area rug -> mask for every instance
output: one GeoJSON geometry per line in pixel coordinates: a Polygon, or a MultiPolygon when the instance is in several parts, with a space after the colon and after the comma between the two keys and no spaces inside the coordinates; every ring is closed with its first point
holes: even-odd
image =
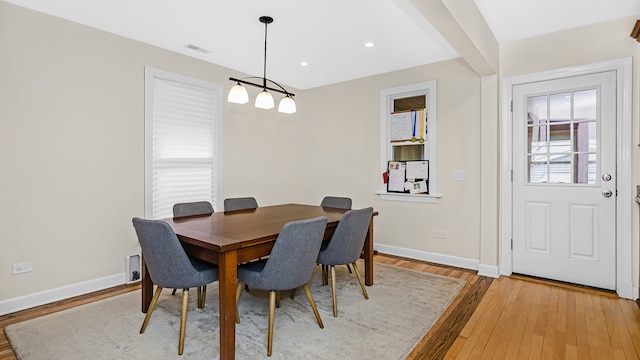
{"type": "MultiPolygon", "coordinates": [[[[463,286],[466,281],[376,263],[374,285],[367,288],[369,301],[363,297],[356,277],[343,266],[336,268],[339,317],[333,317],[330,286],[321,286],[320,266],[313,274],[310,287],[325,327],[320,330],[303,291],[299,290],[294,300],[290,300],[288,291],[282,293],[280,307],[276,309],[272,359],[404,359],[442,314],[463,286]]],[[[197,308],[195,290],[190,295],[184,354],[178,357],[179,320],[181,296],[179,291],[172,297],[170,289],[164,290],[144,335],[138,333],[145,315],[140,312],[140,291],[135,291],[42,317],[7,326],[5,332],[18,358],[22,360],[53,359],[219,359],[218,287],[216,283],[208,286],[206,306],[204,310],[197,308]]],[[[252,289],[248,292],[243,291],[238,310],[242,321],[236,328],[236,359],[267,359],[267,339],[268,293],[252,289]]]]}

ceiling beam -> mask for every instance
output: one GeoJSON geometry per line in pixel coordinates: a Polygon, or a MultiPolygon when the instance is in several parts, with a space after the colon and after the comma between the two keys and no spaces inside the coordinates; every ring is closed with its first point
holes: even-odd
{"type": "Polygon", "coordinates": [[[482,76],[498,73],[499,67],[499,44],[487,24],[473,0],[408,0],[413,8],[423,16],[463,58],[475,72],[482,76]]]}

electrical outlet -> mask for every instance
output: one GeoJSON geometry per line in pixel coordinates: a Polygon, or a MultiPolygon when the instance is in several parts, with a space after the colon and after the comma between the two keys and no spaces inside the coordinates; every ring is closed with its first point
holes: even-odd
{"type": "Polygon", "coordinates": [[[24,262],[26,263],[13,264],[12,269],[12,274],[15,275],[28,272],[32,272],[33,270],[33,266],[32,262],[24,262]]]}
{"type": "Polygon", "coordinates": [[[437,230],[435,233],[435,237],[438,238],[440,238],[445,239],[446,237],[446,232],[442,230],[437,230]]]}

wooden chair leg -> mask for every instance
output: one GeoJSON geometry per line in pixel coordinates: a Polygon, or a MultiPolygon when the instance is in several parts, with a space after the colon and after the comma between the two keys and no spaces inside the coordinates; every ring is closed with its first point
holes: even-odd
{"type": "Polygon", "coordinates": [[[335,267],[336,266],[332,265],[330,266],[331,280],[332,301],[333,305],[333,313],[334,317],[338,317],[337,301],[336,288],[336,280],[335,267]]]}
{"type": "Polygon", "coordinates": [[[162,287],[157,287],[157,288],[154,294],[151,302],[147,311],[147,313],[143,322],[142,326],[140,330],[140,334],[144,333],[145,330],[147,326],[152,313],[159,298],[162,291],[162,287]]]}
{"type": "Polygon", "coordinates": [[[349,273],[353,273],[352,272],[351,268],[349,264],[346,265],[349,272],[349,273]]]}
{"type": "Polygon", "coordinates": [[[290,297],[292,300],[295,299],[297,289],[296,288],[292,289],[292,291],[290,297]]]}
{"type": "Polygon", "coordinates": [[[197,287],[197,307],[201,309],[204,307],[203,300],[204,294],[206,290],[204,291],[203,292],[203,287],[197,287]]]}
{"type": "Polygon", "coordinates": [[[236,295],[236,323],[239,324],[240,324],[240,319],[238,309],[238,304],[240,296],[242,292],[243,284],[242,282],[238,280],[237,284],[236,295]]]}
{"type": "Polygon", "coordinates": [[[175,295],[177,290],[177,289],[174,288],[172,292],[172,295],[175,295]]]}
{"type": "Polygon", "coordinates": [[[280,291],[278,291],[280,290],[276,291],[276,308],[280,308],[280,291]]]}
{"type": "Polygon", "coordinates": [[[321,319],[315,303],[311,294],[308,284],[305,284],[303,287],[304,290],[311,306],[318,323],[320,328],[323,329],[324,327],[323,323],[321,319]]]}
{"type": "Polygon", "coordinates": [[[268,330],[268,350],[267,355],[271,357],[272,351],[272,343],[273,337],[274,319],[275,311],[276,295],[276,291],[270,291],[269,307],[268,330]]]}
{"type": "Polygon", "coordinates": [[[328,284],[328,266],[326,265],[322,265],[322,285],[324,286],[328,284]]]}
{"type": "Polygon", "coordinates": [[[179,347],[178,354],[181,355],[183,354],[186,325],[186,322],[188,306],[188,301],[189,293],[188,289],[183,289],[182,296],[182,307],[181,311],[180,330],[179,347]]]}
{"type": "Polygon", "coordinates": [[[368,294],[367,292],[361,276],[358,268],[356,262],[355,262],[352,264],[356,275],[360,284],[365,299],[369,299],[368,294]]]}

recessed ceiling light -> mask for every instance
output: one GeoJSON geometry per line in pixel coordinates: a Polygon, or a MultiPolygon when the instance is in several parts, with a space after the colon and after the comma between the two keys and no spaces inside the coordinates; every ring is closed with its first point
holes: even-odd
{"type": "Polygon", "coordinates": [[[368,42],[363,45],[368,48],[374,47],[375,44],[372,42],[368,42]]]}
{"type": "Polygon", "coordinates": [[[305,61],[302,61],[300,64],[300,66],[305,67],[309,65],[309,63],[305,61]]]}

